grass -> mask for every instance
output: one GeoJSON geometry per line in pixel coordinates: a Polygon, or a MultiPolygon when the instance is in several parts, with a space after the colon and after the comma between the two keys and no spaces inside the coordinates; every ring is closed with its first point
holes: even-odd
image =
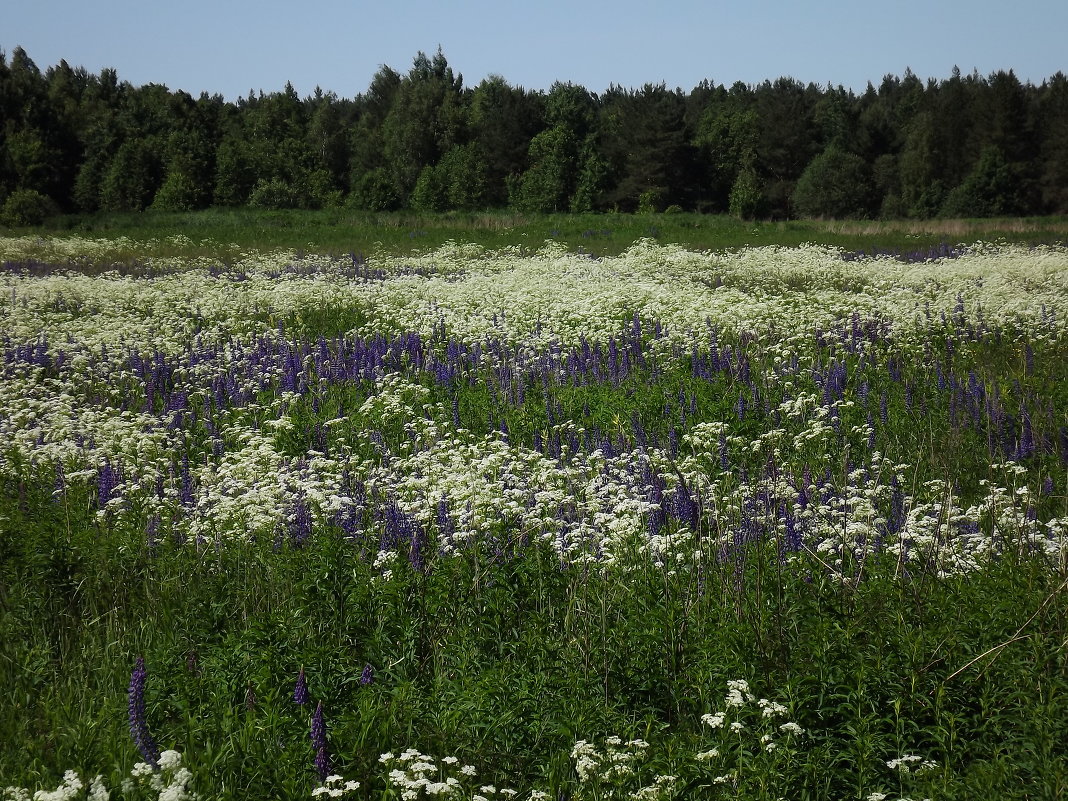
{"type": "MultiPolygon", "coordinates": [[[[313,249],[318,252],[367,254],[379,250],[397,254],[434,249],[449,240],[474,241],[488,248],[519,246],[537,250],[546,239],[560,242],[570,249],[601,255],[617,255],[640,237],[700,250],[716,250],[762,245],[794,246],[805,243],[834,245],[849,250],[879,249],[906,252],[972,241],[1054,242],[1068,239],[1068,218],[902,221],[811,221],[748,222],[725,216],[683,213],[638,215],[604,214],[528,216],[510,212],[428,214],[408,212],[370,213],[340,209],[316,211],[262,211],[220,208],[188,213],[145,212],[136,214],[69,215],[48,221],[44,233],[71,233],[99,237],[125,236],[137,240],[165,239],[178,234],[198,242],[234,243],[243,248],[313,249]]],[[[213,247],[180,248],[181,255],[212,254],[213,247]]]]}

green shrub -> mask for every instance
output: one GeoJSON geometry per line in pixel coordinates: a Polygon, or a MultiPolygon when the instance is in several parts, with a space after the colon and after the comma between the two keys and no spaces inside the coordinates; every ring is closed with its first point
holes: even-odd
{"type": "Polygon", "coordinates": [[[249,198],[249,205],[256,208],[275,210],[299,207],[297,194],[287,182],[279,178],[260,179],[254,187],[249,198]]]}
{"type": "Polygon", "coordinates": [[[55,202],[49,197],[33,189],[18,189],[11,193],[4,202],[0,214],[0,220],[6,225],[16,227],[40,225],[48,217],[58,212],[55,202]]]}
{"type": "Polygon", "coordinates": [[[743,170],[736,179],[731,190],[729,200],[729,213],[734,217],[745,220],[751,220],[763,216],[765,209],[765,203],[761,183],[753,170],[743,170]]]}
{"type": "Polygon", "coordinates": [[[871,183],[870,172],[862,158],[832,145],[810,163],[798,180],[792,196],[792,206],[798,214],[808,217],[841,219],[848,218],[863,218],[869,216],[871,209],[870,187],[871,183]]]}

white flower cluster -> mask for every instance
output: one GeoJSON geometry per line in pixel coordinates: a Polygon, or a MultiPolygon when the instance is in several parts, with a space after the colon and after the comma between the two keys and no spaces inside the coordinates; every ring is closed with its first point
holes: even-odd
{"type": "Polygon", "coordinates": [[[312,792],[312,798],[324,797],[329,798],[342,798],[360,788],[360,783],[354,780],[345,780],[342,776],[334,774],[326,777],[322,785],[316,788],[312,792]]]}
{"type": "MultiPolygon", "coordinates": [[[[466,797],[465,782],[473,778],[477,772],[473,765],[462,764],[456,757],[448,756],[438,760],[415,749],[408,749],[398,754],[388,752],[381,755],[378,760],[388,769],[387,783],[400,792],[400,797],[406,801],[422,798],[444,797],[466,797]]],[[[504,798],[514,792],[509,790],[502,790],[488,785],[481,788],[480,794],[487,796],[500,792],[504,798]]]]}
{"type": "Polygon", "coordinates": [[[731,771],[717,775],[712,782],[716,784],[745,781],[737,766],[739,754],[746,749],[740,744],[744,732],[750,731],[759,751],[769,755],[778,750],[781,742],[792,746],[797,737],[804,734],[804,729],[792,721],[778,722],[790,712],[784,704],[754,695],[745,679],[734,679],[727,682],[728,690],[724,700],[726,710],[702,715],[702,722],[711,728],[722,732],[718,746],[695,754],[696,762],[719,768],[734,767],[731,771]],[[729,716],[735,719],[727,723],[729,716]]]}
{"type": "Polygon", "coordinates": [[[607,798],[624,797],[652,801],[672,798],[676,793],[678,777],[671,775],[655,775],[651,779],[642,777],[641,763],[649,744],[641,739],[624,740],[616,735],[605,738],[603,746],[599,747],[586,740],[577,741],[570,752],[579,783],[607,798]]]}
{"type": "MultiPolygon", "coordinates": [[[[281,252],[241,254],[226,274],[216,275],[206,260],[158,263],[151,279],[132,279],[113,274],[89,278],[70,273],[43,278],[13,277],[10,284],[17,299],[8,332],[15,341],[32,341],[43,332],[52,341],[64,341],[68,333],[78,342],[131,341],[175,344],[194,330],[263,333],[280,317],[299,317],[304,309],[359,308],[368,316],[360,334],[430,333],[442,324],[463,341],[476,342],[491,333],[534,346],[548,342],[608,341],[627,312],[661,320],[675,342],[709,322],[724,330],[768,335],[785,342],[819,328],[826,330],[854,315],[888,321],[891,334],[916,343],[963,304],[968,310],[981,308],[990,326],[1003,322],[1045,323],[1042,309],[1066,306],[1068,253],[1064,248],[976,247],[963,257],[904,265],[887,258],[845,260],[834,247],[749,248],[727,253],[697,253],[643,239],[618,257],[593,260],[549,243],[536,255],[451,244],[422,257],[375,256],[372,263],[387,279],[373,282],[351,280],[343,268],[352,261],[281,252]]],[[[0,239],[0,259],[34,258],[66,262],[80,247],[97,257],[102,246],[128,250],[137,243],[96,240],[0,239]]]]}
{"type": "MultiPolygon", "coordinates": [[[[173,750],[165,750],[160,755],[158,771],[146,763],[137,763],[122,783],[123,797],[130,797],[137,790],[158,801],[198,801],[199,796],[188,789],[193,777],[191,771],[182,765],[181,753],[173,750]]],[[[84,798],[88,801],[109,801],[111,795],[101,775],[96,776],[89,784],[86,795],[82,795],[85,784],[75,771],[67,771],[61,785],[54,790],[38,790],[32,793],[26,788],[8,787],[3,790],[3,801],[73,801],[84,798]]]]}
{"type": "MultiPolygon", "coordinates": [[[[938,769],[938,763],[914,754],[907,754],[900,757],[886,761],[887,767],[905,776],[922,774],[938,769]]],[[[888,793],[875,791],[866,796],[866,801],[885,801],[892,798],[888,793]]],[[[913,799],[902,796],[892,801],[913,801],[913,799]]],[[[924,801],[932,801],[928,797],[921,800],[924,801]]],[[[914,801],[921,801],[920,799],[914,801]]]]}
{"type": "MultiPolygon", "coordinates": [[[[62,783],[53,790],[37,790],[31,795],[29,789],[14,787],[5,787],[3,797],[4,801],[49,801],[70,801],[83,797],[81,791],[85,788],[85,784],[75,771],[67,770],[64,775],[62,783]]],[[[107,801],[109,794],[105,787],[101,776],[96,776],[90,784],[86,798],[90,801],[107,801]]]]}
{"type": "Polygon", "coordinates": [[[887,766],[892,770],[898,770],[904,773],[920,773],[936,769],[938,767],[938,763],[932,760],[925,760],[921,756],[910,754],[886,761],[887,766]]]}

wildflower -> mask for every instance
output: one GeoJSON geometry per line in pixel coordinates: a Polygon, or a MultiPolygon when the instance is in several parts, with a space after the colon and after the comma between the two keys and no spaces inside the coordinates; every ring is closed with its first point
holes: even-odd
{"type": "Polygon", "coordinates": [[[905,773],[909,772],[911,764],[921,762],[922,757],[915,755],[905,755],[896,759],[888,760],[886,763],[891,770],[900,770],[905,773]]]}
{"type": "Polygon", "coordinates": [[[162,770],[172,771],[177,770],[181,767],[181,754],[175,750],[168,749],[161,753],[159,759],[159,765],[162,770]]]}
{"type": "Polygon", "coordinates": [[[778,715],[782,715],[787,712],[787,708],[783,705],[767,699],[760,699],[758,704],[762,709],[762,713],[763,717],[772,717],[778,715]]]}
{"type": "Polygon", "coordinates": [[[138,657],[132,674],[128,692],[128,711],[129,725],[133,741],[146,762],[155,770],[159,770],[159,749],[151,735],[148,729],[146,718],[144,693],[147,676],[143,657],[138,657]]]}
{"type": "Polygon", "coordinates": [[[103,782],[103,776],[97,775],[91,782],[88,794],[88,801],[109,801],[110,797],[110,793],[107,789],[103,782]]]}
{"type": "Polygon", "coordinates": [[[330,774],[330,765],[329,754],[327,748],[326,729],[321,700],[318,704],[312,719],[310,735],[315,752],[314,765],[322,780],[330,774]]]}
{"type": "Polygon", "coordinates": [[[299,671],[294,690],[293,697],[296,704],[303,706],[310,702],[310,695],[308,689],[305,673],[303,667],[299,671]]]}
{"type": "Polygon", "coordinates": [[[363,686],[370,685],[374,680],[374,672],[372,667],[368,662],[362,670],[359,682],[363,686]]]}

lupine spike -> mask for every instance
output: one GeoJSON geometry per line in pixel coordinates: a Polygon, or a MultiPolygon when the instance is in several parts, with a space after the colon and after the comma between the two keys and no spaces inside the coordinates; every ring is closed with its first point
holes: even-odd
{"type": "Polygon", "coordinates": [[[130,730],[133,741],[146,762],[155,770],[159,770],[160,750],[149,732],[146,719],[144,694],[147,672],[145,668],[144,658],[139,656],[136,661],[131,677],[128,694],[128,713],[130,730]]]}
{"type": "Polygon", "coordinates": [[[322,781],[330,774],[331,767],[326,736],[326,727],[321,700],[317,706],[311,722],[310,736],[315,752],[314,765],[322,781]]]}
{"type": "Polygon", "coordinates": [[[308,689],[305,673],[302,667],[298,673],[293,696],[295,703],[301,706],[307,705],[310,701],[310,695],[308,689]]]}

